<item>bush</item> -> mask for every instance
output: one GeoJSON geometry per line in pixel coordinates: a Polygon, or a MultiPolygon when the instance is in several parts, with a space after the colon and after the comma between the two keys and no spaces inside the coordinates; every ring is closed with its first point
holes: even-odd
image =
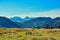
{"type": "Polygon", "coordinates": [[[46,24],[46,29],[50,29],[49,24],[46,24]]]}
{"type": "Polygon", "coordinates": [[[25,35],[32,35],[34,33],[30,32],[26,32],[25,35]]]}
{"type": "Polygon", "coordinates": [[[37,26],[33,28],[40,29],[40,26],[37,26]]]}
{"type": "Polygon", "coordinates": [[[51,40],[57,40],[54,38],[48,38],[51,40]]]}
{"type": "Polygon", "coordinates": [[[31,40],[40,40],[40,38],[34,38],[31,40]]]}

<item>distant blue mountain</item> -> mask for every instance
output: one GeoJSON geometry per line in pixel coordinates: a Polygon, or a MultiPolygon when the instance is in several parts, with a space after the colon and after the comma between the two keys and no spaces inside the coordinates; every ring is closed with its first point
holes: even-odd
{"type": "MultiPolygon", "coordinates": [[[[38,26],[43,28],[43,27],[46,27],[46,24],[49,24],[49,26],[56,27],[60,24],[60,20],[59,20],[59,22],[55,22],[58,21],[57,18],[53,19],[49,17],[38,17],[28,21],[23,22],[22,24],[25,26],[25,28],[32,28],[36,26],[38,26]],[[56,20],[56,21],[55,21],[56,20]]],[[[58,19],[60,19],[59,17],[58,19]]]]}
{"type": "Polygon", "coordinates": [[[53,19],[49,17],[48,18],[44,17],[37,17],[39,18],[35,18],[31,20],[23,22],[22,24],[24,24],[28,29],[28,27],[31,28],[36,26],[45,27],[45,26],[47,23],[51,25],[53,24],[51,23],[54,23],[53,19]]]}
{"type": "Polygon", "coordinates": [[[9,19],[12,21],[17,22],[18,22],[18,23],[30,20],[31,18],[27,16],[23,19],[20,17],[16,16],[9,19]]]}
{"type": "Polygon", "coordinates": [[[24,20],[26,21],[31,20],[31,18],[27,16],[26,16],[24,20]]]}
{"type": "Polygon", "coordinates": [[[21,26],[17,25],[16,22],[14,22],[5,17],[0,17],[0,28],[21,28],[21,26]]]}
{"type": "Polygon", "coordinates": [[[20,17],[16,16],[9,19],[12,21],[17,22],[23,22],[24,20],[20,17]]]}
{"type": "Polygon", "coordinates": [[[49,23],[49,27],[52,26],[52,27],[56,27],[60,25],[60,17],[53,18],[47,17],[37,17],[32,19],[29,17],[25,17],[25,19],[23,19],[19,17],[14,17],[10,19],[5,17],[1,17],[0,15],[0,29],[1,27],[4,28],[32,28],[38,26],[42,28],[45,28],[47,23],[48,25],[49,23]]]}
{"type": "Polygon", "coordinates": [[[60,17],[57,17],[52,20],[59,22],[60,21],[60,17]]]}
{"type": "Polygon", "coordinates": [[[55,22],[53,25],[56,27],[60,25],[60,17],[57,17],[53,19],[55,22]]]}

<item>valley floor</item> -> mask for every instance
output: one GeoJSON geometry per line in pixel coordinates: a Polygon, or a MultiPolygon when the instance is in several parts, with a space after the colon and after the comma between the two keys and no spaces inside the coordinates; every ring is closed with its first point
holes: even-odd
{"type": "Polygon", "coordinates": [[[0,40],[60,40],[60,29],[35,29],[31,28],[33,29],[29,28],[0,28],[0,40]]]}

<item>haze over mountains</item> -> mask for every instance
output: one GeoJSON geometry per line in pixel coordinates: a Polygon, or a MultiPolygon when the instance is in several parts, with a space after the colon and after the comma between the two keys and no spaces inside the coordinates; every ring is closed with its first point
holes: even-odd
{"type": "Polygon", "coordinates": [[[28,17],[23,18],[16,16],[11,18],[3,17],[0,16],[0,29],[1,27],[6,28],[32,28],[36,26],[42,27],[40,28],[46,27],[46,24],[49,24],[49,26],[56,27],[60,25],[60,17],[53,18],[47,17],[39,17],[33,18],[26,16],[28,17]]]}
{"type": "Polygon", "coordinates": [[[15,17],[10,18],[11,21],[18,22],[18,23],[30,20],[31,18],[27,16],[23,19],[23,18],[17,16],[13,16],[15,17]]]}

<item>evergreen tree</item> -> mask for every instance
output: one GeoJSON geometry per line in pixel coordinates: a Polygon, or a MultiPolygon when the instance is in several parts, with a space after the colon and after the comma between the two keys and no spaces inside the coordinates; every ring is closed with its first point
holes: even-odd
{"type": "Polygon", "coordinates": [[[33,28],[40,29],[40,26],[36,26],[33,28]]]}
{"type": "Polygon", "coordinates": [[[58,28],[60,28],[60,25],[58,25],[58,28]]]}
{"type": "Polygon", "coordinates": [[[46,24],[46,29],[50,29],[50,25],[48,24],[46,24]]]}

